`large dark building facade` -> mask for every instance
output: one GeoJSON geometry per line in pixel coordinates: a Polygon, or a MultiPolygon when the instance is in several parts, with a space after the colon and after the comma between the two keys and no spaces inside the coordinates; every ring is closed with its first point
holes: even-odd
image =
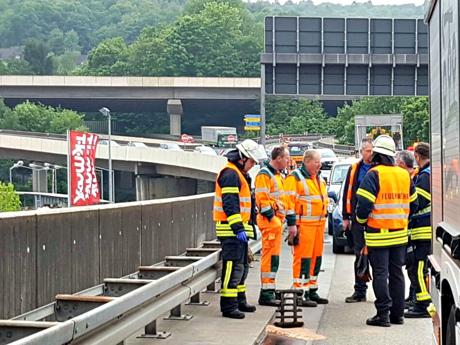
{"type": "Polygon", "coordinates": [[[263,92],[267,95],[305,96],[335,103],[347,101],[364,96],[428,95],[428,50],[427,27],[421,19],[332,18],[290,17],[274,16],[265,18],[265,52],[261,55],[263,92]]]}

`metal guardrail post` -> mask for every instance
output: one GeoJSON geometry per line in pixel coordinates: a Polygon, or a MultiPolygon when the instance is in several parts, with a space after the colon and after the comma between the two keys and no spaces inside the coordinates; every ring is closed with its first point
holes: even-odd
{"type": "Polygon", "coordinates": [[[205,292],[208,293],[218,293],[219,289],[218,290],[218,285],[216,281],[214,281],[214,282],[208,285],[205,292]]]}
{"type": "Polygon", "coordinates": [[[188,321],[193,318],[193,315],[186,313],[188,314],[182,314],[181,309],[181,305],[178,305],[170,311],[170,315],[169,316],[164,318],[164,320],[184,321],[188,321]]]}
{"type": "Polygon", "coordinates": [[[205,300],[206,301],[201,301],[200,294],[201,293],[196,293],[198,294],[193,295],[188,303],[186,303],[186,305],[203,306],[207,306],[211,303],[210,302],[205,300]]]}
{"type": "Polygon", "coordinates": [[[170,332],[162,331],[158,331],[157,328],[157,324],[156,320],[155,320],[145,326],[144,331],[145,333],[140,336],[136,337],[139,338],[160,339],[165,339],[172,335],[171,334],[170,332]]]}

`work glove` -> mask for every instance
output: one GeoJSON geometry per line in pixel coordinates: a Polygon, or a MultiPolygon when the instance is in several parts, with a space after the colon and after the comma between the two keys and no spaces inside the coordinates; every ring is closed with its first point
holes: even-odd
{"type": "Polygon", "coordinates": [[[236,234],[236,237],[239,241],[244,243],[248,242],[248,238],[246,233],[245,231],[241,231],[236,234]]]}

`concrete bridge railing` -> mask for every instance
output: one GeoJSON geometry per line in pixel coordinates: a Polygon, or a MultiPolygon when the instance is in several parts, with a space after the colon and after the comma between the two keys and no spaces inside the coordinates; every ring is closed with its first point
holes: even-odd
{"type": "Polygon", "coordinates": [[[184,251],[188,247],[197,247],[201,242],[215,238],[212,219],[212,193],[204,195],[110,205],[51,210],[0,213],[0,295],[4,301],[0,305],[0,319],[7,319],[51,302],[57,293],[73,293],[98,284],[106,277],[121,277],[135,271],[139,265],[149,265],[161,261],[166,255],[176,255],[184,251]]]}

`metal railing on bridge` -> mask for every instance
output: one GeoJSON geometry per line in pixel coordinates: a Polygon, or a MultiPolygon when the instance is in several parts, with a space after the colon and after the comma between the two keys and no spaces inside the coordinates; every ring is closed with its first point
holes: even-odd
{"type": "MultiPolygon", "coordinates": [[[[181,315],[181,304],[189,300],[191,304],[205,304],[200,301],[200,292],[204,289],[215,291],[215,282],[220,274],[220,242],[204,242],[201,248],[188,248],[184,256],[167,256],[164,261],[156,265],[139,267],[138,271],[121,279],[106,278],[102,284],[73,295],[56,295],[56,301],[52,304],[9,320],[0,321],[0,341],[4,344],[20,345],[107,344],[120,344],[143,327],[146,333],[140,337],[152,338],[164,338],[170,334],[157,331],[156,319],[169,311],[171,320],[190,319],[191,315],[181,315]],[[9,338],[2,339],[2,334],[9,334],[9,338]],[[45,318],[54,320],[52,321],[37,321],[45,318]]],[[[250,248],[254,251],[260,250],[261,245],[260,241],[251,241],[250,248]]]]}

